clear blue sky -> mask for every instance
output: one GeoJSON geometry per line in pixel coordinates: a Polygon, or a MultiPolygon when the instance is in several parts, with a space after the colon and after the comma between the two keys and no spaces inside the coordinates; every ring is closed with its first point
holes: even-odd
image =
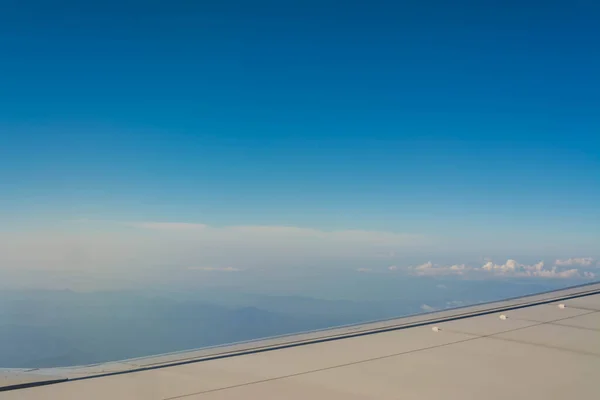
{"type": "Polygon", "coordinates": [[[592,238],[590,249],[600,243],[600,4],[596,1],[388,1],[85,1],[4,1],[0,2],[0,216],[8,225],[30,223],[32,219],[73,218],[201,222],[217,226],[237,224],[289,225],[330,229],[365,229],[434,234],[477,235],[485,230],[522,231],[546,237],[565,232],[592,238]]]}

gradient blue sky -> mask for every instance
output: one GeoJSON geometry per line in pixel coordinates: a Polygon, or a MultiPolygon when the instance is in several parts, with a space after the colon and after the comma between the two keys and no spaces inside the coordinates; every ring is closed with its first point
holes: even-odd
{"type": "Polygon", "coordinates": [[[412,233],[443,238],[461,238],[465,253],[478,245],[502,255],[504,241],[518,241],[524,254],[528,245],[567,257],[599,254],[600,233],[600,3],[593,1],[548,2],[528,1],[407,1],[403,2],[323,1],[5,1],[0,2],[0,218],[3,231],[47,229],[56,221],[86,218],[90,220],[192,222],[216,226],[245,225],[294,226],[327,230],[353,229],[412,233]]]}

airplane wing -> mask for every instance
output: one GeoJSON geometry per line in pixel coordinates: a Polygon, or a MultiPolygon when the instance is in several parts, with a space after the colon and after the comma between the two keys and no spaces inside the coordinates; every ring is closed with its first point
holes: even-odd
{"type": "Polygon", "coordinates": [[[328,399],[498,399],[525,398],[532,400],[600,398],[600,282],[509,300],[364,324],[278,337],[217,347],[80,367],[21,370],[0,370],[0,400],[72,399],[328,399]]]}

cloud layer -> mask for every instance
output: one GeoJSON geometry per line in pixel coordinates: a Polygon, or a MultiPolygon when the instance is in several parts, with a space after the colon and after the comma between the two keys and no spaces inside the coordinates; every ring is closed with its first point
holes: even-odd
{"type": "Polygon", "coordinates": [[[378,254],[393,254],[417,248],[429,242],[423,235],[377,231],[355,230],[326,230],[288,226],[235,226],[215,227],[204,224],[177,222],[134,222],[78,220],[62,232],[0,233],[0,269],[35,268],[39,269],[84,270],[115,268],[122,270],[127,268],[166,265],[188,266],[193,265],[225,266],[238,269],[253,267],[292,266],[333,262],[356,261],[357,268],[362,261],[376,258],[378,254]]]}
{"type": "Polygon", "coordinates": [[[409,273],[419,276],[467,275],[472,276],[522,277],[558,278],[573,279],[595,279],[598,273],[588,270],[581,270],[577,268],[568,268],[574,265],[586,267],[597,265],[594,259],[590,258],[573,258],[566,260],[557,260],[553,266],[546,266],[543,260],[533,264],[522,264],[513,259],[508,259],[504,264],[496,264],[492,261],[488,261],[484,264],[480,266],[469,266],[464,264],[446,265],[435,264],[430,261],[420,265],[414,266],[408,268],[409,273]]]}
{"type": "Polygon", "coordinates": [[[442,265],[434,264],[430,261],[423,264],[419,265],[415,267],[410,267],[409,270],[412,274],[422,276],[447,275],[463,275],[467,272],[473,269],[463,264],[447,265],[442,265]]]}
{"type": "Polygon", "coordinates": [[[0,271],[65,271],[70,274],[90,273],[103,274],[111,279],[136,279],[140,276],[163,275],[165,271],[198,271],[193,278],[233,275],[218,272],[236,272],[256,269],[281,268],[302,271],[304,267],[323,268],[345,268],[350,271],[403,274],[421,276],[455,276],[467,279],[488,277],[593,279],[600,275],[600,265],[596,259],[589,257],[560,258],[550,262],[522,263],[510,258],[500,264],[488,259],[478,264],[464,263],[435,263],[431,261],[409,265],[426,254],[434,254],[436,245],[431,238],[416,234],[358,230],[326,230],[288,226],[271,226],[249,225],[217,227],[204,224],[181,222],[152,222],[92,221],[80,220],[68,229],[61,231],[42,232],[0,233],[0,271]]]}
{"type": "Polygon", "coordinates": [[[580,258],[575,258],[563,259],[565,260],[558,259],[555,261],[555,265],[560,266],[582,266],[587,267],[596,265],[597,263],[593,258],[589,257],[578,257],[580,258]]]}

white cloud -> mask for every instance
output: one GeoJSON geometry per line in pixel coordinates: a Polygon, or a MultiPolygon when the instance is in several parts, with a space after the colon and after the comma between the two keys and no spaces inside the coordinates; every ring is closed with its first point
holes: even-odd
{"type": "Polygon", "coordinates": [[[552,278],[580,278],[591,279],[595,278],[595,274],[593,272],[585,271],[582,272],[575,268],[567,269],[560,269],[555,266],[549,269],[544,269],[542,261],[541,262],[532,266],[524,266],[524,270],[517,273],[517,276],[537,277],[552,278]]]}
{"type": "Polygon", "coordinates": [[[526,271],[519,274],[525,276],[533,276],[551,278],[575,278],[582,277],[577,269],[571,269],[559,271],[555,267],[549,270],[542,270],[526,271]]]}
{"type": "Polygon", "coordinates": [[[393,271],[399,270],[397,269],[399,268],[395,265],[391,265],[393,266],[389,266],[388,269],[388,270],[393,271]]]}
{"type": "Polygon", "coordinates": [[[592,266],[595,262],[594,258],[588,257],[580,257],[580,258],[558,259],[555,261],[555,265],[560,266],[576,266],[574,265],[583,266],[592,266]]]}
{"type": "Polygon", "coordinates": [[[508,259],[504,264],[496,264],[492,261],[489,261],[479,268],[475,268],[465,264],[444,265],[434,264],[430,261],[415,267],[411,267],[407,270],[410,274],[420,276],[444,276],[453,275],[471,277],[483,277],[487,276],[506,277],[533,277],[548,278],[581,279],[592,279],[596,277],[596,273],[589,271],[581,271],[576,268],[571,268],[565,269],[555,265],[551,268],[546,267],[543,260],[533,264],[522,264],[513,259],[508,259]]]}
{"type": "Polygon", "coordinates": [[[489,261],[481,267],[483,270],[496,272],[503,273],[512,272],[516,271],[516,270],[518,266],[517,262],[514,260],[510,259],[504,264],[498,265],[493,263],[492,261],[489,261]]]}
{"type": "Polygon", "coordinates": [[[481,269],[500,276],[529,277],[558,278],[582,278],[591,279],[595,277],[595,273],[589,272],[581,273],[578,269],[574,268],[568,269],[561,269],[556,266],[549,268],[545,268],[545,263],[542,261],[531,265],[521,264],[510,258],[505,264],[499,265],[494,264],[491,262],[486,263],[481,269]]]}
{"type": "Polygon", "coordinates": [[[430,261],[427,262],[418,266],[414,267],[415,270],[421,271],[425,271],[430,269],[433,268],[433,263],[430,261]]]}
{"type": "Polygon", "coordinates": [[[502,275],[519,274],[525,272],[531,272],[542,271],[544,267],[544,263],[545,262],[541,261],[533,265],[527,265],[521,264],[516,261],[512,259],[508,259],[505,264],[495,264],[491,261],[489,261],[481,267],[481,269],[495,274],[502,275]]]}
{"type": "Polygon", "coordinates": [[[446,275],[462,275],[471,270],[471,268],[464,264],[458,264],[446,266],[434,264],[430,261],[429,262],[410,268],[411,272],[415,275],[425,276],[446,275]]]}
{"type": "Polygon", "coordinates": [[[438,284],[437,283],[436,288],[443,289],[447,289],[447,286],[443,284],[438,284]]]}

